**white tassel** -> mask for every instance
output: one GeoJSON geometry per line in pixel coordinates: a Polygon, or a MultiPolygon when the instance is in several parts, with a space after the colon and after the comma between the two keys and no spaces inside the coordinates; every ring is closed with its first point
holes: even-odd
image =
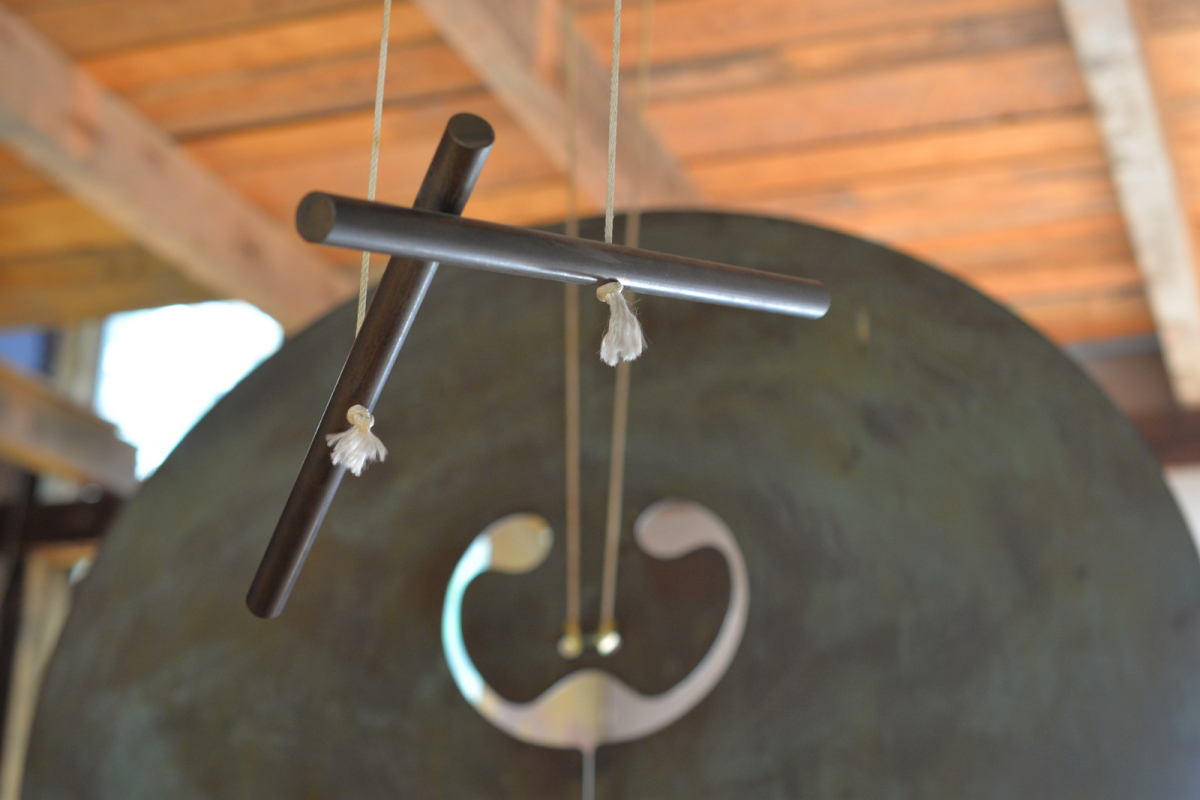
{"type": "Polygon", "coordinates": [[[609,324],[603,339],[601,349],[601,359],[610,366],[616,366],[619,361],[631,361],[640,356],[645,346],[645,341],[641,326],[623,294],[621,283],[615,281],[598,286],[597,293],[598,299],[609,304],[611,310],[609,324]]]}
{"type": "Polygon", "coordinates": [[[326,436],[327,443],[332,449],[331,458],[334,465],[343,465],[356,476],[360,476],[365,466],[372,461],[383,461],[387,454],[387,449],[383,444],[371,431],[375,419],[363,405],[353,405],[347,413],[347,419],[351,424],[351,428],[343,432],[326,436]]]}

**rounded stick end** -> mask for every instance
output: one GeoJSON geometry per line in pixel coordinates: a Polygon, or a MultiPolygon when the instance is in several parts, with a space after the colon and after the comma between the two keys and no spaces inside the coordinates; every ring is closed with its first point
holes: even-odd
{"type": "Polygon", "coordinates": [[[446,129],[447,135],[463,148],[471,150],[483,150],[491,147],[495,141],[495,133],[491,125],[481,117],[468,113],[460,113],[453,116],[449,121],[446,129]]]}
{"type": "Polygon", "coordinates": [[[302,238],[309,242],[316,243],[323,243],[332,230],[336,220],[336,207],[332,198],[327,194],[320,192],[311,192],[302,199],[297,208],[296,215],[296,228],[302,238]]]}

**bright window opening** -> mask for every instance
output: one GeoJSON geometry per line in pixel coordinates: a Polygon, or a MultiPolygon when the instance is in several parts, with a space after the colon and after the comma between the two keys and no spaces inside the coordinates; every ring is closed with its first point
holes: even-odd
{"type": "Polygon", "coordinates": [[[281,346],[283,330],[272,318],[247,303],[232,301],[173,306],[114,315],[106,322],[96,400],[98,413],[116,425],[122,437],[137,448],[136,474],[140,480],[153,472],[201,417],[244,376],[281,346]]]}

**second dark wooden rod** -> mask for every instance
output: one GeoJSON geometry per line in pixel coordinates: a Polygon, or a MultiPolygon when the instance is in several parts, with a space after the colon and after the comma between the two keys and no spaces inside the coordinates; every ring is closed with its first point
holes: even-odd
{"type": "MultiPolygon", "coordinates": [[[[392,257],[387,266],[336,385],[247,596],[247,606],[257,617],[272,618],[282,611],[346,469],[332,464],[325,436],[347,429],[346,413],[355,403],[373,410],[438,266],[437,262],[424,262],[392,257]]],[[[471,114],[458,114],[449,121],[415,201],[416,208],[461,215],[494,141],[494,132],[488,122],[471,114]]]]}

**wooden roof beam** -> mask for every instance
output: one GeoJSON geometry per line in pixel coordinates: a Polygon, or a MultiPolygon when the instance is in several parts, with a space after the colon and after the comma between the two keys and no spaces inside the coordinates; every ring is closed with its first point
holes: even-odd
{"type": "Polygon", "coordinates": [[[0,459],[28,471],[49,473],[86,483],[96,483],[115,495],[126,497],[132,495],[138,485],[134,475],[136,449],[117,438],[116,429],[90,411],[75,404],[41,381],[10,366],[0,364],[0,459]]]}
{"type": "MultiPolygon", "coordinates": [[[[558,46],[560,3],[549,0],[528,3],[521,0],[416,0],[449,43],[559,167],[567,168],[567,101],[560,81],[553,78],[562,48],[558,46]]],[[[648,128],[638,150],[635,111],[626,89],[619,105],[617,168],[618,196],[638,172],[641,205],[663,207],[698,203],[699,193],[678,162],[648,128]]],[[[577,130],[579,179],[582,189],[599,205],[604,202],[607,172],[609,69],[593,57],[585,39],[578,37],[579,103],[577,130]]]]}
{"type": "Polygon", "coordinates": [[[188,154],[172,138],[83,71],[18,16],[0,4],[0,138],[25,159],[197,283],[217,295],[244,298],[277,318],[288,330],[301,327],[353,292],[350,279],[336,272],[311,248],[283,225],[252,204],[188,154]]]}
{"type": "Polygon", "coordinates": [[[1141,43],[1127,0],[1060,0],[1060,6],[1094,107],[1130,240],[1144,281],[1174,393],[1181,404],[1200,406],[1200,292],[1197,287],[1195,251],[1141,43]]]}

